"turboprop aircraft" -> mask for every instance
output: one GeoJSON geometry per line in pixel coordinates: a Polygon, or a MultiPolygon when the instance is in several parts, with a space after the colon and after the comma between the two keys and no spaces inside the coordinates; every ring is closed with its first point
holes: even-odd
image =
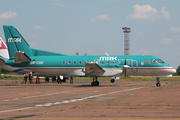
{"type": "MultiPolygon", "coordinates": [[[[23,69],[26,69],[45,74],[49,74],[53,76],[63,75],[64,76],[74,76],[89,77],[93,77],[93,82],[90,84],[93,86],[97,86],[100,84],[97,80],[98,77],[118,77],[124,74],[126,75],[157,76],[157,81],[156,86],[160,86],[159,77],[166,77],[170,76],[175,73],[177,73],[175,69],[164,62],[159,58],[155,56],[146,55],[138,56],[134,55],[122,56],[114,55],[106,56],[102,55],[96,56],[72,56],[46,51],[31,48],[15,27],[10,25],[5,25],[3,27],[8,48],[10,59],[7,61],[5,61],[5,64],[9,65],[23,69]]],[[[110,82],[114,82],[113,78],[110,82]]]]}

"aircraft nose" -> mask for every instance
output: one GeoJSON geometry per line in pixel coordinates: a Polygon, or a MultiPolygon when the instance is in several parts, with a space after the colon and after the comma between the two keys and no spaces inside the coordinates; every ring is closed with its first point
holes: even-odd
{"type": "Polygon", "coordinates": [[[174,69],[169,69],[169,71],[171,74],[175,74],[176,72],[177,71],[173,68],[174,69]]]}

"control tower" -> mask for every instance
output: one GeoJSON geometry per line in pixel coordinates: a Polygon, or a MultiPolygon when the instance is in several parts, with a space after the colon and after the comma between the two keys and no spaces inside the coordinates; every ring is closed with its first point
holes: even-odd
{"type": "Polygon", "coordinates": [[[121,28],[123,29],[124,35],[124,55],[130,55],[130,37],[129,33],[131,32],[131,29],[126,27],[121,28]]]}

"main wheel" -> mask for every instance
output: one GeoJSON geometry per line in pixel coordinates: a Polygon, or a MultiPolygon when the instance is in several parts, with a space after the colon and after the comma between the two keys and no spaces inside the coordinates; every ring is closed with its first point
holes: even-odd
{"type": "Polygon", "coordinates": [[[91,83],[91,86],[99,86],[99,81],[95,81],[91,83]]]}
{"type": "Polygon", "coordinates": [[[156,86],[159,87],[162,85],[160,83],[156,83],[156,86]]]}
{"type": "Polygon", "coordinates": [[[96,86],[99,86],[99,81],[95,81],[96,86]]]}
{"type": "Polygon", "coordinates": [[[91,86],[95,86],[95,82],[93,82],[92,81],[91,86]]]}
{"type": "Polygon", "coordinates": [[[115,81],[115,79],[111,79],[111,83],[114,83],[115,81]]]}

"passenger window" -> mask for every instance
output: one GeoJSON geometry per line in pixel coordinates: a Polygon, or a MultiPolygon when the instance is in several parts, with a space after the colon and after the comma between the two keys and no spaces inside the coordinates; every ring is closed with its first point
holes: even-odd
{"type": "Polygon", "coordinates": [[[88,61],[83,62],[86,64],[87,62],[88,61]]]}
{"type": "Polygon", "coordinates": [[[112,61],[113,65],[115,62],[116,61],[112,61]]]}
{"type": "Polygon", "coordinates": [[[104,64],[104,61],[101,61],[101,64],[104,64]]]}
{"type": "Polygon", "coordinates": [[[109,64],[109,61],[107,61],[107,64],[109,64]]]}
{"type": "Polygon", "coordinates": [[[80,62],[79,60],[79,64],[82,64],[81,60],[80,62]]]}
{"type": "Polygon", "coordinates": [[[68,61],[68,64],[71,64],[71,61],[68,61]]]}
{"type": "Polygon", "coordinates": [[[118,63],[119,64],[122,62],[119,60],[118,63]]]}
{"type": "Polygon", "coordinates": [[[74,64],[76,64],[76,61],[74,61],[74,64]]]}
{"type": "Polygon", "coordinates": [[[65,60],[64,62],[63,60],[63,64],[66,64],[65,60]]]}

